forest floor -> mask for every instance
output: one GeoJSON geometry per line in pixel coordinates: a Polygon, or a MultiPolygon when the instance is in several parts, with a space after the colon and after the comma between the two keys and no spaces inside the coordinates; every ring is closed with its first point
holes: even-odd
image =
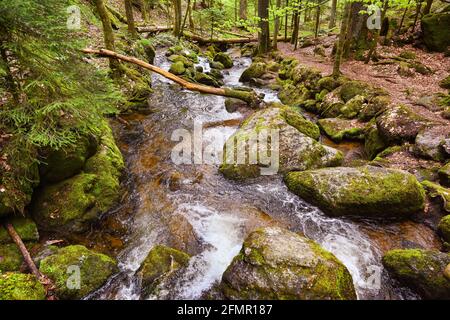
{"type": "MultiPolygon", "coordinates": [[[[378,46],[377,52],[380,56],[388,58],[398,56],[401,52],[406,50],[414,52],[417,60],[432,69],[433,73],[429,75],[423,75],[416,72],[413,77],[403,77],[397,73],[398,64],[377,65],[372,62],[366,64],[362,61],[352,60],[344,61],[341,66],[341,71],[343,75],[351,79],[363,81],[382,88],[389,92],[394,102],[406,104],[410,105],[414,111],[430,119],[441,122],[448,123],[450,121],[441,117],[439,112],[434,112],[419,104],[418,100],[426,96],[441,92],[445,94],[445,90],[439,87],[439,82],[448,75],[450,68],[450,57],[444,57],[444,53],[431,53],[415,48],[410,45],[406,45],[402,47],[388,46],[378,46]]],[[[294,47],[289,43],[278,43],[278,49],[283,55],[296,58],[302,63],[308,66],[315,67],[324,74],[331,74],[333,67],[333,61],[331,57],[331,52],[333,45],[336,40],[336,36],[327,36],[319,39],[319,43],[325,47],[326,57],[314,54],[315,45],[304,48],[299,48],[294,51],[294,47]]]]}

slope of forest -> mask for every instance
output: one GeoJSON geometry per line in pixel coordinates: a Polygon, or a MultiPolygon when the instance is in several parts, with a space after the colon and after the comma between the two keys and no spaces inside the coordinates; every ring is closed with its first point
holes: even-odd
{"type": "Polygon", "coordinates": [[[450,299],[450,4],[440,0],[415,1],[217,0],[18,0],[0,2],[0,300],[109,299],[272,299],[329,300],[380,299],[450,299]]]}

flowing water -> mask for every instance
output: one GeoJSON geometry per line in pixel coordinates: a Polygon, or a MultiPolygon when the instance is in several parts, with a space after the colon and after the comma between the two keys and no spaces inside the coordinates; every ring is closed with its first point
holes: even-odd
{"type": "MultiPolygon", "coordinates": [[[[240,249],[244,239],[249,232],[260,226],[279,225],[301,233],[314,240],[333,253],[346,265],[353,277],[358,298],[375,299],[415,297],[405,290],[395,289],[384,271],[380,262],[381,254],[377,244],[367,231],[367,222],[355,222],[351,220],[327,217],[318,209],[288,191],[280,176],[262,177],[250,182],[234,182],[226,179],[219,173],[217,164],[176,165],[171,159],[171,150],[178,142],[171,139],[173,131],[183,129],[193,133],[194,121],[214,124],[203,128],[203,145],[221,150],[224,142],[237,128],[244,115],[238,112],[229,113],[225,110],[223,97],[197,94],[181,89],[164,78],[154,74],[154,93],[148,100],[152,111],[149,115],[128,118],[131,128],[119,130],[119,142],[127,160],[129,193],[124,199],[121,207],[132,207],[132,215],[121,217],[123,224],[129,226],[124,248],[118,256],[121,272],[110,280],[106,285],[88,298],[109,299],[199,299],[220,281],[222,274],[240,249]],[[193,255],[189,265],[170,283],[161,283],[157,295],[146,297],[140,296],[140,284],[136,272],[152,247],[157,244],[165,244],[182,249],[193,255]]],[[[236,58],[235,66],[224,73],[226,86],[242,86],[238,79],[243,70],[252,62],[249,58],[236,58]]],[[[277,101],[276,92],[266,89],[255,89],[265,94],[265,101],[277,101]]],[[[170,65],[162,54],[158,54],[156,64],[167,70],[170,65]]],[[[207,61],[201,58],[200,63],[207,71],[207,61]]]]}

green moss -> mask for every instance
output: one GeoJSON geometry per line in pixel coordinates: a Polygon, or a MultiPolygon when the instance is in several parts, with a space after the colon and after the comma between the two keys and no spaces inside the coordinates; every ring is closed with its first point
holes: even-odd
{"type": "Polygon", "coordinates": [[[349,101],[349,100],[358,95],[360,95],[365,96],[367,93],[369,89],[369,85],[365,83],[358,81],[349,81],[345,83],[339,88],[339,94],[342,100],[345,102],[349,101]]]}
{"type": "Polygon", "coordinates": [[[442,88],[446,89],[450,89],[450,75],[447,76],[447,77],[441,80],[439,84],[442,88]]]}
{"type": "Polygon", "coordinates": [[[448,163],[438,170],[438,173],[441,184],[450,187],[450,162],[448,162],[448,163]]]}
{"type": "Polygon", "coordinates": [[[444,216],[440,221],[438,227],[438,229],[444,240],[445,241],[450,243],[450,215],[446,215],[448,216],[444,216]]]}
{"type": "Polygon", "coordinates": [[[117,264],[115,260],[105,255],[94,252],[81,245],[72,245],[60,249],[57,253],[44,258],[41,262],[39,267],[40,271],[51,279],[55,285],[58,297],[62,299],[79,299],[91,292],[101,287],[112,274],[118,272],[117,264]],[[80,287],[76,288],[72,282],[74,273],[71,273],[69,267],[78,267],[80,271],[80,287]]]}
{"type": "Polygon", "coordinates": [[[358,121],[332,118],[327,118],[318,120],[318,125],[324,132],[328,136],[335,142],[339,142],[344,139],[355,140],[363,140],[365,134],[364,125],[358,121]]]}
{"type": "Polygon", "coordinates": [[[12,273],[7,273],[3,274],[0,274],[0,300],[44,300],[46,297],[46,292],[44,287],[34,276],[30,274],[12,273]]]}
{"type": "Polygon", "coordinates": [[[218,52],[214,57],[214,61],[217,61],[223,64],[224,68],[230,68],[233,66],[233,62],[231,58],[228,54],[222,52],[218,52]]]}
{"type": "Polygon", "coordinates": [[[283,106],[282,110],[281,115],[285,120],[288,124],[296,128],[297,130],[313,139],[318,140],[320,136],[320,130],[318,126],[312,122],[304,118],[298,111],[291,107],[287,106],[283,106]]]}
{"type": "Polygon", "coordinates": [[[16,244],[4,244],[0,246],[0,272],[15,271],[19,271],[22,264],[23,260],[21,253],[16,244]]]}
{"type": "Polygon", "coordinates": [[[188,265],[190,259],[189,255],[181,251],[162,245],[157,245],[152,248],[138,271],[140,276],[142,279],[142,293],[147,296],[156,288],[158,282],[172,273],[177,270],[188,265]]]}
{"type": "Polygon", "coordinates": [[[445,211],[450,212],[450,189],[446,188],[443,187],[438,184],[426,180],[422,182],[422,184],[428,193],[429,196],[433,198],[437,197],[441,198],[443,202],[443,206],[445,211]]]}
{"type": "Polygon", "coordinates": [[[370,160],[374,159],[377,155],[379,153],[384,150],[387,146],[386,142],[383,139],[379,134],[375,121],[373,119],[366,129],[366,135],[364,147],[365,151],[367,155],[370,160]]]}
{"type": "Polygon", "coordinates": [[[416,57],[416,56],[415,52],[407,50],[402,51],[399,55],[399,57],[400,57],[404,59],[415,59],[416,57]]]}
{"type": "MultiPolygon", "coordinates": [[[[39,240],[39,236],[38,231],[36,225],[32,220],[28,218],[19,217],[15,217],[9,220],[9,221],[14,227],[16,231],[23,241],[35,241],[39,240]]],[[[2,226],[0,226],[0,244],[11,243],[13,242],[6,229],[2,226]]]]}
{"type": "Polygon", "coordinates": [[[182,62],[184,67],[186,68],[191,67],[194,65],[192,61],[185,57],[181,55],[173,55],[169,57],[168,60],[174,63],[178,62],[182,62]]]}
{"type": "Polygon", "coordinates": [[[266,72],[267,66],[265,63],[261,62],[256,62],[258,63],[252,63],[241,75],[239,79],[239,81],[243,82],[247,82],[254,78],[258,78],[260,77],[266,72]]]}
{"type": "Polygon", "coordinates": [[[422,17],[421,24],[423,35],[423,40],[428,49],[436,51],[444,52],[450,44],[450,28],[447,27],[450,25],[450,12],[442,12],[440,13],[434,13],[428,14],[422,17]]]}
{"type": "Polygon", "coordinates": [[[172,64],[169,70],[169,72],[170,72],[176,75],[180,75],[184,74],[186,70],[183,62],[181,61],[177,61],[172,64]]]}
{"type": "Polygon", "coordinates": [[[216,79],[211,76],[201,72],[197,72],[195,75],[195,80],[196,82],[210,86],[216,87],[220,87],[220,85],[216,79]]]}

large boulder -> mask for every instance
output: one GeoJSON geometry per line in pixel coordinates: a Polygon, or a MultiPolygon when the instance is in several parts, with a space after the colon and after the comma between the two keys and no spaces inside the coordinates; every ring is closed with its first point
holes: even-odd
{"type": "Polygon", "coordinates": [[[174,62],[170,67],[169,72],[172,73],[176,75],[181,75],[185,73],[186,69],[183,62],[181,61],[176,61],[178,62],[174,62]]]}
{"type": "Polygon", "coordinates": [[[450,263],[450,254],[434,251],[415,249],[405,249],[403,250],[391,250],[384,255],[382,261],[387,270],[404,285],[412,289],[421,295],[424,299],[450,299],[450,279],[444,275],[445,270],[450,263]]]}
{"type": "Polygon", "coordinates": [[[377,126],[380,133],[387,141],[395,143],[394,142],[414,141],[417,135],[426,125],[430,124],[430,121],[415,113],[406,106],[404,105],[390,105],[385,112],[382,113],[377,119],[377,126]]]}
{"type": "MultiPolygon", "coordinates": [[[[20,237],[24,241],[39,241],[39,236],[36,224],[31,219],[22,217],[15,217],[9,220],[9,221],[13,226],[20,237]]],[[[2,226],[0,226],[0,244],[13,243],[13,241],[6,229],[2,226]]]]}
{"type": "Polygon", "coordinates": [[[327,118],[318,120],[318,124],[325,134],[329,137],[335,142],[339,142],[345,139],[350,140],[363,140],[365,133],[365,128],[366,124],[362,123],[357,120],[351,120],[336,118],[327,118]]]}
{"type": "Polygon", "coordinates": [[[122,156],[114,141],[111,130],[106,124],[96,153],[86,161],[83,172],[69,179],[42,187],[37,193],[31,209],[35,221],[42,229],[47,230],[65,232],[83,232],[89,229],[91,222],[95,221],[115,204],[119,196],[119,179],[124,165],[122,156]]]}
{"type": "Polygon", "coordinates": [[[431,159],[438,161],[444,160],[446,156],[442,147],[446,139],[450,138],[450,126],[433,126],[431,127],[427,127],[421,131],[419,133],[416,137],[415,142],[415,150],[418,155],[424,158],[431,159]]]}
{"type": "Polygon", "coordinates": [[[387,147],[387,143],[385,141],[380,135],[377,128],[375,118],[368,123],[365,129],[366,133],[365,134],[364,149],[366,154],[370,160],[374,159],[378,153],[382,151],[387,147]]]}
{"type": "Polygon", "coordinates": [[[43,259],[40,263],[39,270],[53,281],[56,291],[57,296],[62,299],[79,299],[102,286],[112,274],[118,272],[117,262],[113,259],[103,254],[92,251],[81,245],[71,245],[60,249],[55,253],[43,259]],[[79,279],[77,276],[79,269],[79,279]]]}
{"type": "Polygon", "coordinates": [[[264,299],[288,299],[311,300],[318,299],[322,300],[337,299],[341,300],[356,299],[355,291],[349,271],[334,255],[322,248],[316,243],[298,234],[276,227],[269,227],[254,231],[246,239],[239,254],[234,259],[223,275],[220,287],[225,297],[229,299],[243,299],[247,300],[264,299]]]}
{"type": "Polygon", "coordinates": [[[1,274],[0,272],[0,300],[44,300],[46,297],[46,291],[44,287],[36,278],[36,277],[30,274],[14,273],[7,273],[1,274]]]}
{"type": "Polygon", "coordinates": [[[237,132],[229,138],[224,148],[224,160],[219,170],[228,178],[233,179],[253,178],[260,175],[282,173],[294,170],[303,170],[328,166],[335,166],[340,164],[343,158],[342,153],[332,148],[323,145],[316,141],[320,134],[318,127],[306,119],[297,111],[291,107],[275,104],[273,106],[256,112],[245,121],[237,132]],[[278,131],[278,150],[276,150],[276,142],[274,141],[270,144],[272,148],[269,159],[262,159],[257,153],[266,155],[267,143],[261,139],[261,143],[255,143],[259,134],[261,138],[264,133],[270,136],[271,131],[275,133],[274,140],[278,131]],[[270,170],[264,174],[264,170],[270,170]],[[238,158],[234,159],[237,153],[238,158]]]}
{"type": "Polygon", "coordinates": [[[304,199],[316,205],[327,214],[333,216],[349,215],[371,217],[401,217],[422,211],[424,209],[425,193],[422,187],[413,175],[400,170],[382,168],[371,166],[349,168],[351,167],[329,168],[299,172],[290,172],[285,177],[285,182],[290,190],[304,199]]]}
{"type": "Polygon", "coordinates": [[[444,52],[450,44],[450,11],[446,11],[448,12],[432,13],[428,14],[424,16],[421,21],[421,27],[423,35],[423,40],[428,49],[435,51],[444,52]]]}
{"type": "Polygon", "coordinates": [[[190,259],[189,255],[181,251],[162,245],[158,245],[152,248],[138,271],[138,274],[141,279],[141,295],[146,296],[150,295],[154,291],[158,284],[165,280],[166,280],[178,270],[188,265],[190,259]]]}
{"type": "Polygon", "coordinates": [[[223,52],[218,52],[214,57],[214,61],[221,62],[225,69],[226,68],[231,68],[233,65],[233,61],[229,55],[223,52]]]}
{"type": "Polygon", "coordinates": [[[255,62],[257,63],[252,63],[241,75],[239,79],[239,81],[243,82],[247,82],[254,78],[259,78],[266,72],[267,66],[265,63],[261,62],[255,62]]]}

